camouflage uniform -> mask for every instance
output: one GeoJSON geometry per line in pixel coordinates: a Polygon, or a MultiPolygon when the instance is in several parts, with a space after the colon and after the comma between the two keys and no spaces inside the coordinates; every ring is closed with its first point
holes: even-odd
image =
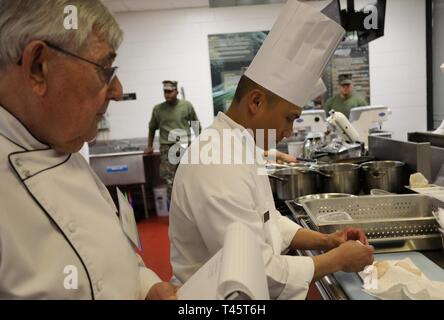
{"type": "Polygon", "coordinates": [[[171,164],[169,160],[168,159],[168,154],[169,150],[172,145],[160,145],[160,169],[159,173],[161,178],[165,181],[167,187],[168,199],[171,199],[171,195],[174,178],[176,170],[177,170],[178,164],[171,164]]]}
{"type": "MultiPolygon", "coordinates": [[[[155,106],[153,110],[149,126],[149,136],[154,137],[156,130],[160,130],[159,140],[160,146],[160,175],[166,182],[169,200],[171,198],[171,194],[174,177],[178,165],[172,164],[168,161],[168,151],[174,141],[169,141],[169,135],[171,131],[179,129],[187,133],[183,140],[184,140],[189,142],[191,135],[190,126],[193,121],[198,121],[198,119],[194,109],[191,103],[185,100],[179,100],[179,98],[174,106],[164,102],[155,106]]],[[[201,128],[199,123],[198,132],[194,133],[199,134],[201,128]]]]}

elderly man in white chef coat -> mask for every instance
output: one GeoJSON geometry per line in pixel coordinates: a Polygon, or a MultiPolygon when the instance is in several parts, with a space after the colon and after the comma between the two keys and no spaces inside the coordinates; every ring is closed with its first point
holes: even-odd
{"type": "Polygon", "coordinates": [[[171,260],[175,282],[184,283],[213,255],[222,247],[226,227],[236,220],[249,226],[255,233],[262,249],[270,295],[273,299],[304,299],[311,282],[327,274],[338,271],[357,272],[373,262],[373,249],[361,230],[349,229],[327,235],[304,229],[279,213],[275,208],[268,177],[261,174],[260,161],[249,163],[244,160],[248,154],[263,154],[256,149],[268,149],[268,133],[276,130],[277,141],[291,134],[294,120],[300,115],[302,106],[311,98],[318,95],[317,89],[321,88],[320,75],[345,32],[340,26],[313,8],[294,0],[290,0],[283,9],[281,14],[251,65],[240,81],[233,103],[227,113],[219,113],[211,126],[202,132],[201,136],[193,143],[183,157],[177,172],[173,188],[169,235],[171,243],[171,260]],[[329,252],[315,257],[305,257],[284,255],[291,249],[321,249],[329,252]],[[222,136],[233,131],[233,141],[229,142],[222,136]],[[243,147],[239,155],[233,145],[239,141],[243,147]],[[265,139],[260,139],[260,129],[264,129],[265,139]],[[247,142],[253,139],[253,146],[247,142]]]}
{"type": "MultiPolygon", "coordinates": [[[[120,100],[123,89],[112,65],[123,35],[116,21],[99,0],[0,0],[0,299],[147,299],[173,298],[176,290],[168,283],[162,282],[154,272],[146,268],[119,222],[118,212],[107,190],[77,151],[97,135],[97,123],[106,111],[110,100],[120,100]],[[70,29],[74,22],[79,29],[70,29]]],[[[120,214],[128,214],[128,207],[120,206],[120,214]]]]}

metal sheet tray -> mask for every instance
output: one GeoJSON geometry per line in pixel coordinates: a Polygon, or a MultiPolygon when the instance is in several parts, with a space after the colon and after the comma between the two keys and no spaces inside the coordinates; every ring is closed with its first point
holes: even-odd
{"type": "Polygon", "coordinates": [[[438,225],[432,214],[432,203],[429,197],[422,195],[389,195],[385,196],[362,196],[358,197],[302,201],[303,206],[310,219],[319,231],[325,233],[332,233],[347,227],[357,227],[364,230],[371,244],[377,247],[382,252],[438,249],[442,247],[438,225]],[[352,220],[330,221],[322,220],[322,216],[337,212],[346,212],[352,220]]]}

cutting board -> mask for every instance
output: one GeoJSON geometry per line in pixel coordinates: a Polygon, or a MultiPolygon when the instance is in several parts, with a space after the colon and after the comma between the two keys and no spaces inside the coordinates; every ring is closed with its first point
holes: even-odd
{"type": "MultiPolygon", "coordinates": [[[[413,263],[431,280],[444,282],[444,270],[429,259],[419,252],[402,252],[398,253],[375,254],[374,258],[379,261],[384,260],[401,260],[409,257],[413,263]]],[[[362,291],[362,279],[355,273],[350,273],[338,272],[334,274],[335,277],[350,300],[377,300],[376,298],[367,294],[362,291]]]]}

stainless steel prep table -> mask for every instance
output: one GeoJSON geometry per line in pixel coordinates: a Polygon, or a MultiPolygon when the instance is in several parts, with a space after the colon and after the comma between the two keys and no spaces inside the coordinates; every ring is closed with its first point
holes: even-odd
{"type": "MultiPolygon", "coordinates": [[[[325,300],[349,300],[354,297],[348,297],[341,285],[337,280],[334,275],[328,275],[319,280],[315,284],[321,296],[325,300]]],[[[310,226],[310,222],[303,208],[293,204],[295,202],[290,200],[285,202],[288,210],[292,213],[287,216],[296,222],[303,227],[309,229],[314,229],[310,226]]],[[[432,251],[420,251],[424,255],[444,270],[444,251],[440,250],[434,250],[432,251]]],[[[297,254],[301,256],[314,256],[320,254],[320,252],[314,251],[298,250],[297,254]]]]}

